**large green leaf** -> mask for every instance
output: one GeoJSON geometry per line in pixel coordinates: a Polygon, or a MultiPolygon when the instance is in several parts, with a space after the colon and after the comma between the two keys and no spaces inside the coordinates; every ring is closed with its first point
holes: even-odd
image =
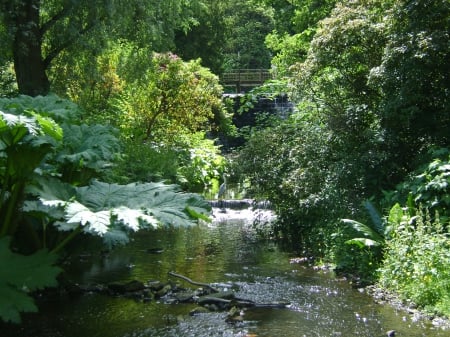
{"type": "Polygon", "coordinates": [[[347,244],[352,244],[356,245],[360,248],[376,246],[380,246],[380,242],[378,242],[368,238],[353,238],[355,239],[351,239],[344,242],[347,244]]]}
{"type": "Polygon", "coordinates": [[[75,201],[68,204],[66,211],[66,217],[68,223],[80,224],[85,227],[85,231],[91,233],[96,234],[101,236],[107,232],[111,221],[111,215],[109,210],[97,211],[98,212],[93,211],[81,204],[75,201]]]}
{"type": "Polygon", "coordinates": [[[86,167],[98,171],[103,169],[111,163],[116,157],[120,149],[118,139],[115,135],[115,131],[111,127],[100,125],[89,125],[84,124],[80,125],[63,125],[64,131],[64,141],[63,145],[59,150],[56,159],[58,163],[65,164],[69,164],[75,167],[83,168],[86,167]]]}
{"type": "Polygon", "coordinates": [[[78,188],[77,200],[91,209],[96,211],[108,209],[115,215],[121,214],[120,208],[125,206],[128,210],[128,214],[132,210],[139,211],[134,214],[141,214],[140,212],[145,211],[145,214],[153,216],[160,222],[167,225],[186,226],[192,224],[192,214],[186,211],[186,207],[192,207],[198,213],[208,214],[210,209],[209,204],[202,198],[196,194],[184,193],[179,192],[179,187],[176,185],[168,185],[161,183],[147,183],[139,184],[133,183],[125,185],[114,184],[110,184],[98,181],[94,181],[88,186],[78,188]]]}
{"type": "Polygon", "coordinates": [[[84,232],[102,237],[107,244],[124,243],[128,241],[127,232],[161,225],[184,226],[191,226],[197,218],[207,220],[211,209],[209,203],[197,194],[179,192],[179,186],[160,183],[145,183],[141,184],[133,183],[127,185],[111,184],[93,180],[90,185],[76,188],[52,178],[40,178],[36,184],[26,190],[36,197],[37,201],[27,201],[24,206],[24,211],[36,213],[45,213],[53,220],[56,227],[61,231],[73,230],[81,225],[84,232]],[[61,209],[65,209],[62,217],[61,209]]]}
{"type": "Polygon", "coordinates": [[[368,200],[364,200],[363,204],[366,209],[367,210],[372,222],[372,226],[375,231],[380,235],[384,235],[385,230],[383,220],[382,218],[375,207],[374,207],[373,203],[368,200]]]}
{"type": "MultiPolygon", "coordinates": [[[[367,225],[364,224],[355,220],[347,219],[340,219],[343,223],[348,225],[361,234],[366,238],[380,243],[384,242],[384,238],[375,230],[367,225]]],[[[365,240],[360,240],[361,243],[365,240]]],[[[354,238],[358,240],[360,239],[358,238],[354,238]]]]}
{"type": "Polygon", "coordinates": [[[68,201],[74,198],[76,191],[74,187],[53,177],[35,175],[33,182],[27,186],[26,191],[27,194],[36,198],[24,201],[22,208],[22,211],[32,215],[36,218],[46,219],[47,223],[54,221],[55,226],[61,230],[66,231],[75,229],[78,225],[65,223],[65,206],[68,201]]]}
{"type": "Polygon", "coordinates": [[[0,132],[1,140],[8,146],[16,144],[24,138],[28,134],[35,136],[49,136],[48,143],[53,139],[59,142],[62,138],[63,132],[60,126],[55,121],[50,118],[42,116],[36,113],[21,114],[17,115],[9,112],[0,111],[0,132]]]}
{"type": "Polygon", "coordinates": [[[4,148],[7,149],[12,146],[18,143],[28,134],[37,135],[38,133],[39,127],[34,118],[21,115],[17,116],[16,115],[0,111],[0,141],[4,144],[4,148]]]}
{"type": "Polygon", "coordinates": [[[1,150],[6,156],[5,158],[7,163],[5,173],[15,179],[20,179],[27,178],[41,162],[62,137],[62,130],[53,120],[35,114],[30,116],[22,115],[17,115],[0,111],[0,136],[1,150]]]}
{"type": "Polygon", "coordinates": [[[62,99],[55,95],[50,94],[46,96],[40,96],[32,97],[23,95],[13,98],[8,98],[0,99],[0,109],[5,109],[17,115],[22,114],[28,114],[31,110],[42,116],[47,116],[59,123],[72,121],[75,122],[79,121],[80,113],[81,115],[80,109],[76,104],[68,100],[62,99]]]}
{"type": "Polygon", "coordinates": [[[26,256],[13,253],[9,250],[10,238],[8,237],[0,238],[0,316],[2,320],[16,323],[20,323],[20,312],[33,312],[37,310],[33,300],[27,293],[35,290],[57,285],[56,276],[60,273],[61,269],[54,266],[57,256],[49,253],[45,250],[38,251],[32,255],[26,256]]]}
{"type": "Polygon", "coordinates": [[[71,222],[76,220],[86,226],[86,230],[104,236],[105,240],[109,243],[109,231],[114,230],[116,234],[119,229],[135,231],[148,226],[168,225],[179,226],[189,226],[193,224],[193,220],[200,218],[200,213],[204,217],[209,214],[210,208],[209,204],[198,195],[178,192],[179,187],[175,185],[167,185],[160,183],[150,183],[138,184],[134,183],[126,185],[110,184],[98,181],[93,181],[90,186],[77,188],[77,201],[69,204],[67,216],[71,222]],[[98,217],[107,214],[101,212],[109,212],[110,222],[108,226],[105,219],[98,217]],[[191,207],[195,212],[190,212],[186,210],[191,207]]]}

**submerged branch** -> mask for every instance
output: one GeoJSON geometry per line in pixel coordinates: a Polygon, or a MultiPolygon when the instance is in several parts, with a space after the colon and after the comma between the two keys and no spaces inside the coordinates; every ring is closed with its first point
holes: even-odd
{"type": "Polygon", "coordinates": [[[173,272],[171,272],[167,273],[171,276],[176,277],[182,279],[191,284],[199,286],[208,288],[213,292],[219,292],[218,290],[213,287],[209,284],[200,282],[194,281],[187,277],[173,272]]]}

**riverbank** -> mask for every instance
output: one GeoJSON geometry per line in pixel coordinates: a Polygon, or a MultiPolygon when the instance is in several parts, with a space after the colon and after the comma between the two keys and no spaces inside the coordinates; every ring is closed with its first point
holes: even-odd
{"type": "MultiPolygon", "coordinates": [[[[367,294],[372,298],[376,304],[383,305],[387,305],[392,307],[396,310],[402,311],[409,316],[409,320],[413,322],[424,321],[428,321],[435,327],[446,331],[450,331],[450,318],[420,309],[411,301],[404,301],[396,294],[375,284],[362,284],[360,280],[353,275],[342,275],[342,279],[351,283],[354,288],[358,289],[359,292],[367,294]]],[[[303,258],[291,258],[289,263],[302,264],[307,264],[315,270],[320,270],[324,272],[335,272],[334,266],[332,264],[310,265],[313,259],[303,258]]]]}
{"type": "Polygon", "coordinates": [[[371,285],[363,288],[362,287],[363,291],[370,295],[374,300],[378,304],[384,305],[388,304],[398,310],[402,310],[410,316],[411,320],[415,322],[421,320],[426,320],[431,322],[434,327],[439,328],[450,331],[450,318],[441,316],[431,313],[425,311],[420,309],[412,302],[407,302],[401,299],[395,294],[376,285],[371,285]]]}

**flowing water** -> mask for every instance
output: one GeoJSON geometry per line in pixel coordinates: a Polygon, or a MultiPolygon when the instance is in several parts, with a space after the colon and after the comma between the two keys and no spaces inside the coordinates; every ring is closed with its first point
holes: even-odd
{"type": "Polygon", "coordinates": [[[450,332],[432,326],[429,321],[415,320],[407,313],[387,305],[378,305],[367,295],[353,288],[344,280],[337,278],[329,271],[316,271],[303,265],[290,263],[291,255],[282,251],[273,243],[259,241],[252,225],[255,214],[247,210],[222,212],[216,209],[216,222],[183,229],[165,229],[139,233],[128,246],[117,249],[107,255],[98,253],[81,255],[66,266],[70,277],[81,284],[100,284],[138,280],[145,282],[152,280],[166,281],[170,279],[183,284],[186,288],[196,286],[169,276],[168,272],[173,271],[200,282],[225,284],[240,297],[260,303],[277,302],[290,302],[286,308],[252,308],[243,312],[243,321],[236,323],[226,323],[227,312],[204,313],[193,316],[189,314],[196,304],[166,303],[163,299],[147,302],[120,297],[113,297],[92,293],[73,298],[65,297],[44,297],[38,301],[40,313],[24,315],[22,327],[0,326],[0,336],[9,337],[105,337],[240,336],[245,337],[360,336],[369,337],[386,336],[387,331],[396,329],[396,336],[417,337],[421,336],[434,337],[450,336],[450,332]]]}

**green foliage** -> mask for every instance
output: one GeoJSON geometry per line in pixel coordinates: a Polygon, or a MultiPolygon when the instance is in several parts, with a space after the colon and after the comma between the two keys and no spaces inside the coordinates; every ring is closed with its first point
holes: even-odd
{"type": "Polygon", "coordinates": [[[81,110],[78,105],[70,101],[61,98],[53,94],[45,96],[40,96],[32,97],[24,95],[19,95],[19,96],[6,99],[0,99],[0,106],[5,109],[17,115],[20,114],[25,114],[30,111],[33,111],[42,116],[50,117],[51,119],[60,124],[64,122],[79,123],[81,116],[81,110]]]}
{"type": "MultiPolygon", "coordinates": [[[[68,118],[72,105],[55,101],[55,97],[48,97],[48,109],[45,109],[45,98],[40,97],[34,98],[23,97],[13,100],[3,100],[4,106],[19,115],[2,113],[3,118],[0,127],[3,144],[5,164],[3,174],[2,198],[10,203],[3,205],[7,210],[5,219],[13,220],[13,213],[17,212],[27,193],[31,193],[41,204],[32,199],[24,209],[50,224],[55,223],[58,229],[76,230],[80,224],[84,226],[84,231],[109,238],[109,224],[113,225],[112,231],[123,240],[126,239],[126,232],[119,236],[118,223],[135,230],[140,229],[137,225],[140,218],[153,225],[160,223],[179,225],[187,225],[189,217],[185,211],[193,203],[208,209],[207,203],[202,203],[193,195],[177,194],[175,186],[162,184],[122,185],[101,183],[90,179],[109,166],[119,150],[117,140],[111,128],[99,125],[76,125],[62,122],[65,133],[62,139],[62,129],[50,119],[41,115],[56,115],[61,119],[68,118]],[[54,139],[46,135],[55,136],[62,144],[44,142],[47,138],[54,139]],[[51,209],[51,207],[63,207],[65,212],[64,218],[58,218],[62,213],[51,209]],[[35,146],[49,145],[41,154],[35,146]],[[38,166],[40,170],[40,176],[33,175],[38,166]],[[34,101],[40,114],[33,112],[34,101]],[[30,118],[21,114],[29,112],[30,118]],[[25,142],[28,138],[32,139],[29,143],[25,142]],[[29,152],[24,158],[25,151],[29,152]],[[76,189],[72,186],[81,186],[76,189]],[[20,145],[19,149],[13,148],[20,145]]],[[[4,220],[1,234],[14,234],[16,227],[4,220]]],[[[195,211],[200,214],[200,210],[195,211]]]]}
{"type": "Polygon", "coordinates": [[[204,139],[203,134],[199,133],[196,137],[189,137],[189,143],[185,148],[186,155],[180,157],[180,166],[178,170],[178,183],[188,190],[192,191],[201,192],[212,188],[215,181],[219,181],[225,169],[227,163],[224,157],[221,155],[218,147],[214,145],[214,141],[209,139],[204,139]]]}
{"type": "Polygon", "coordinates": [[[17,87],[16,80],[12,63],[8,62],[7,61],[4,65],[0,56],[0,97],[9,97],[17,95],[17,87]]]}
{"type": "Polygon", "coordinates": [[[95,177],[99,177],[105,170],[110,168],[119,155],[120,148],[116,130],[108,126],[100,125],[89,125],[83,124],[79,125],[69,124],[63,124],[64,134],[64,140],[62,146],[58,148],[53,160],[58,170],[61,174],[61,179],[70,183],[77,185],[83,185],[88,184],[91,179],[95,177]]]}
{"type": "Polygon", "coordinates": [[[122,117],[121,124],[125,132],[132,135],[136,139],[141,139],[167,143],[173,142],[180,133],[185,134],[207,129],[214,116],[214,111],[222,109],[221,94],[222,89],[218,82],[218,78],[205,69],[201,67],[199,61],[183,62],[177,55],[169,54],[153,54],[151,67],[141,78],[129,85],[125,94],[121,113],[122,117]]]}
{"type": "MultiPolygon", "coordinates": [[[[311,244],[314,240],[321,241],[320,236],[313,235],[315,220],[323,224],[342,216],[340,206],[344,207],[348,205],[344,195],[335,188],[332,173],[332,161],[333,155],[326,147],[327,137],[320,125],[309,124],[307,118],[302,119],[298,115],[275,126],[254,133],[240,152],[234,163],[234,172],[240,173],[243,181],[248,180],[250,187],[246,190],[250,195],[270,200],[278,215],[278,223],[275,230],[278,236],[295,241],[306,249],[310,247],[319,248],[319,244],[311,244]]],[[[322,228],[324,233],[328,229],[322,228]]]]}
{"type": "Polygon", "coordinates": [[[176,32],[175,39],[175,53],[185,60],[190,60],[201,59],[202,65],[210,69],[213,73],[218,74],[222,73],[222,69],[224,61],[224,47],[226,43],[226,38],[230,31],[229,27],[226,26],[226,21],[228,16],[226,12],[230,7],[234,5],[234,2],[229,0],[224,1],[208,0],[203,0],[196,16],[198,23],[194,25],[188,30],[180,30],[176,32]]]}
{"type": "Polygon", "coordinates": [[[426,209],[419,209],[415,211],[416,215],[412,216],[408,208],[403,209],[397,204],[391,211],[389,222],[393,229],[385,251],[383,265],[380,270],[380,284],[384,287],[399,294],[405,300],[411,301],[420,307],[450,317],[450,239],[438,216],[433,222],[426,209]]]}
{"type": "MultiPolygon", "coordinates": [[[[50,73],[49,77],[58,76],[58,72],[74,66],[75,60],[84,59],[86,65],[95,63],[95,55],[101,54],[110,41],[124,40],[133,42],[140,46],[150,46],[154,49],[165,50],[173,46],[175,31],[188,31],[190,27],[198,23],[195,18],[203,2],[195,0],[166,2],[135,0],[131,1],[103,0],[66,1],[38,1],[32,5],[28,1],[4,1],[0,3],[0,33],[2,50],[5,50],[5,57],[14,62],[19,91],[24,94],[34,95],[49,93],[50,83],[46,72],[50,73]]],[[[3,52],[0,61],[3,61],[3,52]]]]}
{"type": "Polygon", "coordinates": [[[336,0],[320,1],[320,5],[314,0],[306,1],[292,1],[288,4],[285,2],[278,4],[274,1],[265,1],[274,6],[276,23],[276,29],[266,37],[266,46],[275,53],[272,59],[272,65],[274,69],[274,74],[279,78],[291,75],[290,67],[298,62],[303,62],[307,55],[312,40],[317,30],[318,23],[329,15],[336,2],[336,0]],[[292,9],[287,9],[292,6],[292,9]]]}
{"type": "MultiPolygon", "coordinates": [[[[55,147],[58,141],[61,141],[63,135],[62,130],[52,119],[42,116],[30,109],[22,112],[25,114],[16,114],[0,111],[0,215],[1,222],[0,231],[0,237],[7,235],[13,235],[17,228],[18,219],[15,215],[24,197],[24,191],[26,184],[30,182],[35,169],[40,165],[43,160],[55,147]]],[[[5,99],[0,101],[0,109],[17,110],[16,106],[8,104],[8,100],[5,99]]]]}
{"type": "Polygon", "coordinates": [[[403,182],[398,185],[395,191],[390,193],[385,192],[385,203],[399,202],[404,203],[412,199],[409,206],[413,208],[421,206],[428,208],[432,213],[437,212],[443,223],[447,222],[450,217],[450,159],[449,150],[447,148],[430,151],[429,157],[433,158],[428,163],[418,168],[403,182]]]}
{"type": "Polygon", "coordinates": [[[396,176],[397,182],[403,179],[404,175],[410,172],[422,163],[430,146],[448,147],[450,140],[448,131],[450,127],[449,111],[448,78],[447,74],[450,67],[450,49],[448,43],[448,34],[450,23],[450,3],[445,0],[415,0],[413,1],[396,1],[394,6],[389,25],[387,26],[388,40],[380,66],[372,70],[371,81],[382,89],[383,97],[380,111],[382,119],[381,123],[386,132],[386,146],[391,154],[391,174],[396,176]]]}
{"type": "Polygon", "coordinates": [[[179,184],[184,190],[201,193],[207,189],[211,189],[212,185],[219,180],[227,164],[225,159],[221,154],[219,148],[212,139],[206,139],[204,133],[199,132],[191,135],[179,135],[176,143],[168,145],[151,143],[140,143],[133,141],[126,141],[127,148],[119,163],[108,177],[108,180],[117,181],[124,183],[128,183],[132,181],[148,182],[155,181],[164,181],[179,184]]]}
{"type": "Polygon", "coordinates": [[[366,200],[363,204],[366,209],[369,216],[370,220],[365,223],[350,219],[341,219],[341,223],[346,225],[343,229],[339,228],[340,229],[331,236],[336,240],[340,240],[335,245],[333,254],[335,255],[336,270],[340,272],[346,272],[355,273],[366,281],[371,282],[374,280],[378,267],[382,259],[382,253],[391,229],[387,222],[383,220],[371,201],[366,200]]]}
{"type": "Polygon", "coordinates": [[[355,220],[347,219],[343,219],[341,220],[343,223],[348,225],[355,231],[359,234],[362,234],[362,237],[356,237],[349,240],[345,243],[352,244],[357,244],[360,248],[365,247],[380,246],[384,245],[384,241],[387,234],[386,229],[382,220],[380,216],[370,201],[367,200],[363,203],[368,212],[372,221],[371,220],[371,225],[364,224],[355,220]]]}
{"type": "Polygon", "coordinates": [[[249,110],[254,108],[255,103],[257,103],[260,98],[263,97],[270,100],[274,100],[278,95],[284,95],[287,91],[287,85],[286,81],[280,80],[269,80],[263,84],[254,88],[247,92],[241,97],[239,106],[238,113],[248,112],[249,110]]]}
{"type": "Polygon", "coordinates": [[[141,48],[131,43],[122,42],[111,45],[107,53],[97,57],[98,64],[94,67],[93,74],[72,74],[81,71],[76,68],[66,70],[66,75],[74,80],[68,85],[64,85],[69,89],[63,94],[68,94],[72,99],[88,110],[90,120],[111,124],[119,129],[123,138],[166,145],[176,142],[177,136],[196,132],[202,130],[210,130],[220,125],[228,116],[223,113],[224,108],[221,99],[222,88],[218,82],[218,77],[202,66],[199,59],[185,62],[173,53],[155,53],[148,49],[141,48]]]}
{"type": "Polygon", "coordinates": [[[178,186],[159,183],[132,183],[125,185],[102,182],[91,178],[102,175],[106,168],[111,165],[119,150],[117,138],[112,128],[100,125],[77,124],[81,118],[77,118],[78,107],[54,96],[33,98],[22,96],[17,98],[0,100],[0,205],[1,211],[0,240],[11,235],[13,247],[19,252],[35,253],[27,257],[12,254],[6,249],[11,240],[1,241],[0,250],[3,271],[7,271],[9,266],[5,259],[14,260],[14,269],[18,274],[5,275],[0,272],[0,291],[3,295],[0,307],[1,319],[19,321],[18,312],[36,310],[32,300],[20,291],[17,286],[29,287],[30,291],[55,284],[54,279],[56,270],[51,267],[56,257],[38,249],[47,247],[54,253],[60,252],[74,237],[83,232],[100,237],[110,246],[128,241],[128,232],[161,225],[188,226],[196,219],[206,219],[211,206],[199,195],[180,193],[178,186]],[[33,275],[32,281],[19,279],[28,272],[33,275]],[[46,279],[41,272],[46,274],[46,279]]]}
{"type": "Polygon", "coordinates": [[[143,143],[130,140],[122,140],[122,154],[117,163],[107,175],[106,180],[126,184],[132,182],[140,182],[163,181],[174,183],[177,181],[177,174],[180,158],[180,151],[170,146],[160,145],[149,143],[143,143]]]}
{"type": "Polygon", "coordinates": [[[266,69],[270,68],[270,63],[271,55],[264,43],[265,37],[274,27],[274,21],[273,12],[270,7],[257,5],[252,1],[241,1],[239,2],[232,2],[225,13],[226,17],[226,25],[228,33],[224,47],[224,70],[241,69],[266,69]]]}
{"type": "MultiPolygon", "coordinates": [[[[168,185],[160,183],[145,183],[139,184],[133,183],[125,185],[103,183],[99,181],[92,181],[90,185],[73,189],[72,185],[62,184],[54,179],[40,180],[40,184],[29,191],[39,198],[40,203],[30,202],[25,204],[24,211],[32,213],[40,212],[46,214],[47,218],[51,217],[59,231],[79,231],[96,236],[101,236],[107,245],[123,244],[128,242],[128,232],[150,227],[156,227],[162,224],[174,226],[190,226],[193,220],[192,215],[197,214],[193,219],[205,218],[210,207],[202,198],[194,194],[179,193],[179,187],[175,185],[168,185]],[[60,208],[63,212],[57,212],[54,208],[60,208]],[[54,218],[57,214],[61,218],[54,218]]],[[[62,248],[58,246],[53,249],[57,251],[62,248]]]]}
{"type": "Polygon", "coordinates": [[[0,317],[3,321],[16,323],[20,323],[20,312],[36,312],[37,308],[33,300],[29,295],[30,292],[48,287],[57,285],[56,276],[61,272],[60,268],[53,266],[56,261],[57,256],[49,253],[45,250],[40,250],[29,256],[25,256],[11,252],[9,249],[11,237],[4,237],[0,239],[0,298],[2,299],[0,303],[0,317]]]}

